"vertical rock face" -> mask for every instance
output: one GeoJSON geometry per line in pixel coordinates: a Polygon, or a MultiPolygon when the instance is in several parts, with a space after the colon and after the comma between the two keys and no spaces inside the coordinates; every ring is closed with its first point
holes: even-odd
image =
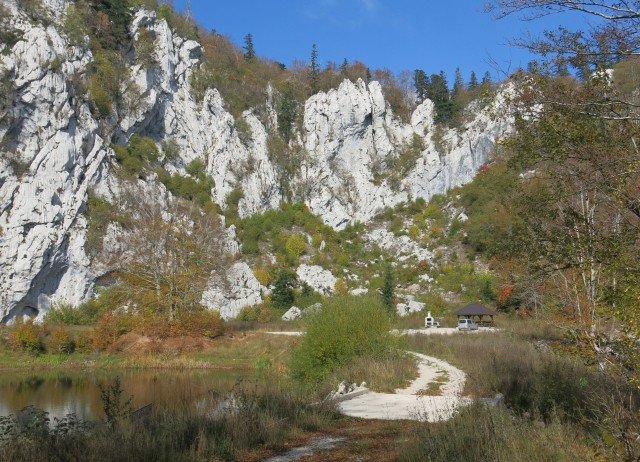
{"type": "MultiPolygon", "coordinates": [[[[229,193],[236,187],[244,192],[238,208],[242,217],[275,207],[283,200],[282,187],[267,148],[268,130],[249,110],[242,115],[251,134],[241,136],[218,91],[209,88],[201,102],[195,99],[190,87],[190,75],[199,64],[203,49],[199,43],[176,36],[164,20],[158,20],[153,12],[137,11],[130,32],[135,38],[143,26],[155,36],[155,64],[147,68],[135,62],[133,47],[128,58],[128,75],[137,88],[135,101],[104,120],[95,118],[81,86],[77,85],[93,58],[91,51],[71,45],[60,28],[68,0],[42,0],[52,23],[33,22],[19,9],[16,2],[6,2],[11,13],[10,26],[21,33],[21,39],[9,50],[0,50],[0,75],[9,74],[13,85],[13,105],[6,114],[0,113],[0,316],[4,323],[21,314],[42,314],[54,303],[78,304],[90,296],[100,270],[93,266],[84,249],[87,229],[86,206],[89,192],[111,199],[119,193],[117,169],[111,143],[125,144],[134,133],[150,137],[159,144],[171,140],[179,149],[178,157],[164,166],[170,172],[184,173],[186,164],[199,158],[214,181],[211,197],[224,208],[229,193]]],[[[394,116],[377,82],[359,82],[344,81],[338,88],[312,97],[305,103],[303,129],[295,138],[304,155],[301,168],[292,184],[297,193],[322,220],[339,229],[355,221],[365,222],[385,207],[395,205],[411,196],[428,198],[471,180],[480,165],[485,162],[496,139],[509,129],[509,119],[494,120],[485,109],[461,129],[437,132],[433,124],[433,104],[428,100],[418,107],[407,125],[394,116]],[[417,137],[423,146],[410,171],[394,183],[379,173],[417,137]]]]}
{"type": "MultiPolygon", "coordinates": [[[[0,123],[0,136],[3,140],[0,154],[0,319],[6,321],[19,313],[37,314],[38,310],[48,309],[51,295],[58,293],[60,301],[77,302],[85,297],[91,289],[89,262],[83,250],[86,221],[82,213],[87,189],[94,178],[100,176],[106,151],[88,107],[73,97],[71,87],[72,76],[81,71],[92,58],[88,52],[70,46],[54,26],[45,27],[32,24],[10,4],[15,15],[11,18],[12,26],[23,32],[22,40],[16,43],[11,53],[3,55],[0,72],[11,76],[15,89],[14,106],[0,123]]],[[[60,2],[51,2],[49,9],[54,17],[61,12],[60,2]]]]}

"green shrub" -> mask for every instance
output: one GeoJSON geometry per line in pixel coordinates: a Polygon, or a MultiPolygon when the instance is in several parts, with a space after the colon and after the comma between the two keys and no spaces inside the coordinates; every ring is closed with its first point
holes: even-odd
{"type": "Polygon", "coordinates": [[[239,321],[250,322],[255,321],[263,323],[272,321],[277,319],[274,312],[270,309],[262,305],[254,305],[256,306],[244,307],[236,318],[239,321]]]}
{"type": "Polygon", "coordinates": [[[293,289],[297,281],[297,277],[295,273],[287,269],[283,269],[279,271],[274,280],[274,288],[272,292],[272,302],[275,308],[290,308],[294,301],[294,294],[293,289]]]}
{"type": "Polygon", "coordinates": [[[88,88],[89,98],[97,115],[101,117],[107,117],[113,112],[113,97],[102,84],[101,78],[94,75],[89,82],[88,88]]]}
{"type": "Polygon", "coordinates": [[[106,117],[114,112],[114,105],[118,103],[120,99],[120,88],[126,80],[128,74],[121,55],[117,52],[105,50],[97,50],[94,54],[94,59],[89,67],[89,82],[88,86],[89,100],[95,114],[101,117],[106,117]]]}
{"type": "Polygon", "coordinates": [[[307,241],[306,241],[305,237],[299,234],[296,234],[289,237],[286,242],[285,248],[287,255],[295,259],[299,258],[303,253],[305,253],[307,241]]]}
{"type": "Polygon", "coordinates": [[[291,368],[293,377],[308,384],[318,384],[334,370],[347,365],[358,357],[383,357],[392,346],[389,331],[390,324],[387,312],[377,297],[348,297],[336,297],[327,301],[318,313],[310,315],[307,322],[306,334],[293,354],[291,368]]]}
{"type": "Polygon", "coordinates": [[[136,53],[138,62],[147,69],[152,67],[156,64],[155,53],[155,35],[152,31],[142,28],[138,33],[135,44],[136,53]]]}
{"type": "Polygon", "coordinates": [[[226,217],[229,224],[233,223],[239,219],[238,210],[238,206],[240,202],[244,196],[244,193],[240,187],[236,187],[227,196],[227,208],[224,213],[225,218],[226,217]]]}
{"type": "Polygon", "coordinates": [[[131,154],[141,159],[144,159],[155,163],[159,157],[159,152],[156,144],[151,138],[134,134],[130,139],[128,149],[131,154]]]}
{"type": "Polygon", "coordinates": [[[185,169],[188,174],[193,177],[199,179],[203,179],[206,175],[206,168],[204,162],[200,158],[196,158],[187,165],[185,169]]]}
{"type": "Polygon", "coordinates": [[[177,143],[173,140],[167,140],[162,142],[161,146],[164,156],[165,160],[171,162],[179,159],[180,149],[177,143]]]}
{"type": "Polygon", "coordinates": [[[89,31],[82,13],[73,5],[69,5],[66,10],[63,25],[63,30],[72,45],[82,48],[87,47],[88,43],[87,39],[89,31]]]}
{"type": "Polygon", "coordinates": [[[89,325],[95,323],[102,314],[108,309],[99,298],[94,298],[76,307],[69,305],[60,305],[53,308],[48,312],[45,318],[47,323],[55,324],[76,325],[89,325]]]}
{"type": "Polygon", "coordinates": [[[187,172],[192,176],[184,176],[177,173],[173,175],[169,175],[164,169],[156,169],[160,180],[173,195],[179,197],[195,202],[202,206],[204,206],[211,203],[211,191],[215,184],[213,179],[205,174],[203,162],[197,159],[187,165],[187,172]]]}
{"type": "Polygon", "coordinates": [[[239,139],[243,144],[247,145],[251,141],[252,137],[252,130],[250,125],[244,117],[237,117],[235,120],[234,126],[239,139]]]}
{"type": "Polygon", "coordinates": [[[166,3],[167,2],[162,2],[158,7],[157,11],[157,15],[159,19],[167,21],[169,21],[172,15],[174,14],[173,9],[170,4],[166,3]]]}

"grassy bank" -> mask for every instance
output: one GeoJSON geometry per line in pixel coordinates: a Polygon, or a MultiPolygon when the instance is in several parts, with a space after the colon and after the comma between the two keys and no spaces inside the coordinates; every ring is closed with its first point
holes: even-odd
{"type": "Polygon", "coordinates": [[[288,354],[300,339],[295,337],[271,335],[260,331],[243,331],[229,334],[213,340],[186,338],[169,339],[162,345],[156,341],[156,348],[152,345],[154,341],[143,337],[130,338],[130,342],[121,351],[101,352],[74,352],[69,354],[33,353],[12,350],[5,345],[0,347],[0,370],[84,369],[89,368],[115,369],[122,368],[160,368],[183,369],[191,368],[230,369],[253,369],[258,364],[267,364],[275,368],[283,369],[288,354]]]}
{"type": "Polygon", "coordinates": [[[561,343],[562,334],[544,325],[528,321],[515,320],[506,323],[504,331],[490,334],[463,334],[448,336],[416,336],[406,338],[406,348],[444,359],[465,371],[467,375],[465,393],[475,397],[492,397],[499,393],[504,394],[505,408],[494,409],[478,405],[463,410],[448,423],[418,426],[398,458],[403,461],[426,460],[499,460],[522,461],[551,460],[635,460],[640,454],[640,426],[638,390],[630,386],[616,369],[589,367],[570,356],[561,354],[553,346],[561,343]]]}
{"type": "MultiPolygon", "coordinates": [[[[174,355],[148,351],[141,355],[129,350],[94,356],[74,353],[62,364],[82,364],[86,367],[244,368],[256,370],[258,380],[247,381],[230,394],[211,393],[196,403],[185,401],[180,409],[159,409],[145,419],[132,419],[127,412],[115,423],[107,420],[88,424],[75,421],[71,415],[47,428],[37,423],[47,416],[38,417],[26,426],[5,418],[0,421],[0,436],[5,442],[0,449],[0,460],[90,460],[101,461],[150,460],[258,460],[284,451],[293,442],[302,444],[319,435],[344,436],[347,441],[339,447],[317,455],[318,460],[348,460],[365,457],[369,460],[429,461],[462,460],[468,461],[607,460],[633,460],[640,454],[637,394],[614,370],[589,367],[557,352],[564,339],[562,333],[545,325],[515,319],[502,321],[503,331],[486,334],[461,334],[386,338],[386,348],[363,348],[372,329],[359,329],[360,341],[353,343],[353,328],[343,330],[331,324],[336,320],[350,326],[353,319],[319,317],[295,328],[319,332],[318,338],[267,335],[272,325],[245,326],[194,351],[188,349],[174,355]],[[314,405],[341,381],[366,382],[372,389],[389,392],[416,377],[415,359],[401,354],[401,349],[420,352],[446,360],[467,373],[466,394],[476,397],[491,397],[502,392],[506,407],[492,409],[479,404],[462,409],[451,421],[440,423],[402,422],[365,422],[340,416],[330,404],[314,405]],[[312,381],[293,380],[292,352],[309,355],[297,358],[304,374],[315,363],[324,365],[323,377],[310,376],[312,381]],[[307,339],[319,348],[300,348],[307,339]],[[343,343],[342,349],[335,350],[335,343],[343,343]]],[[[0,357],[6,362],[32,358],[31,366],[47,363],[47,355],[32,357],[5,350],[0,357]]],[[[357,324],[371,316],[356,316],[357,324]]],[[[381,318],[378,328],[387,329],[381,318]]]]}
{"type": "Polygon", "coordinates": [[[18,460],[32,462],[60,460],[107,461],[196,461],[231,460],[258,448],[277,448],[303,432],[314,432],[328,429],[339,416],[331,404],[311,405],[306,396],[285,385],[273,381],[267,385],[236,389],[231,393],[220,396],[212,394],[180,410],[165,410],[146,416],[134,417],[126,411],[126,403],[111,396],[104,404],[111,407],[111,417],[104,421],[90,423],[80,422],[72,415],[50,423],[47,414],[31,409],[24,412],[20,419],[0,417],[0,460],[18,460]]]}

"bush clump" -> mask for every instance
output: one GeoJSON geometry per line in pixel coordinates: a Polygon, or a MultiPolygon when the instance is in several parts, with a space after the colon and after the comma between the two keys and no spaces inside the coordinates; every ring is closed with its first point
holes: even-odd
{"type": "Polygon", "coordinates": [[[9,346],[15,351],[21,351],[35,355],[36,355],[44,351],[44,345],[42,340],[43,334],[41,327],[34,323],[33,319],[24,320],[19,316],[14,326],[12,326],[9,336],[9,346]]]}
{"type": "Polygon", "coordinates": [[[292,375],[296,379],[311,385],[318,384],[337,368],[350,364],[357,358],[365,357],[380,358],[390,351],[392,344],[389,332],[390,322],[388,314],[378,297],[360,297],[346,296],[329,299],[320,311],[311,315],[308,320],[306,332],[298,348],[294,351],[291,366],[292,375]]]}

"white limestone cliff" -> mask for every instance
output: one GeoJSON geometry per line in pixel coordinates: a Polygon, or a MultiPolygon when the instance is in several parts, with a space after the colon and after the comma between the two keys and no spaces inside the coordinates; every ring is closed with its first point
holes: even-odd
{"type": "MultiPolygon", "coordinates": [[[[0,221],[0,320],[4,322],[23,314],[42,316],[54,303],[78,304],[89,297],[103,269],[91,262],[84,249],[87,229],[86,206],[89,192],[111,200],[119,194],[117,167],[111,143],[125,144],[133,133],[151,137],[159,144],[171,140],[179,149],[178,158],[164,165],[167,171],[184,173],[186,164],[200,158],[214,181],[211,199],[225,208],[228,194],[236,187],[243,191],[238,213],[243,217],[276,207],[283,199],[276,168],[267,150],[268,130],[250,110],[243,114],[251,136],[241,136],[217,89],[209,89],[199,102],[191,92],[190,75],[200,64],[202,45],[175,35],[164,20],[158,20],[154,12],[137,11],[130,30],[134,38],[143,26],[155,35],[155,65],[145,69],[130,56],[129,72],[140,96],[126,111],[99,121],[92,113],[86,96],[73,83],[82,77],[93,58],[91,51],[73,46],[59,28],[69,0],[41,0],[52,22],[35,22],[22,13],[14,0],[6,2],[12,15],[8,23],[23,35],[8,53],[1,53],[0,74],[9,73],[15,88],[14,103],[0,129],[0,221]]],[[[417,107],[407,125],[394,116],[377,82],[368,83],[345,81],[336,89],[314,95],[305,103],[303,129],[296,137],[307,156],[291,187],[324,222],[338,229],[356,221],[366,222],[384,208],[414,197],[428,197],[471,180],[479,167],[486,161],[495,142],[510,129],[509,117],[495,118],[488,109],[481,110],[464,128],[435,135],[432,104],[429,100],[417,107]],[[423,149],[413,169],[394,186],[385,178],[374,178],[375,167],[398,154],[416,135],[422,139],[423,149]]],[[[260,288],[239,265],[234,294],[218,287],[210,287],[208,305],[222,311],[224,317],[235,316],[243,303],[258,303],[260,288]]],[[[229,251],[240,252],[230,230],[229,251]]],[[[499,96],[494,106],[504,105],[499,96]]]]}

